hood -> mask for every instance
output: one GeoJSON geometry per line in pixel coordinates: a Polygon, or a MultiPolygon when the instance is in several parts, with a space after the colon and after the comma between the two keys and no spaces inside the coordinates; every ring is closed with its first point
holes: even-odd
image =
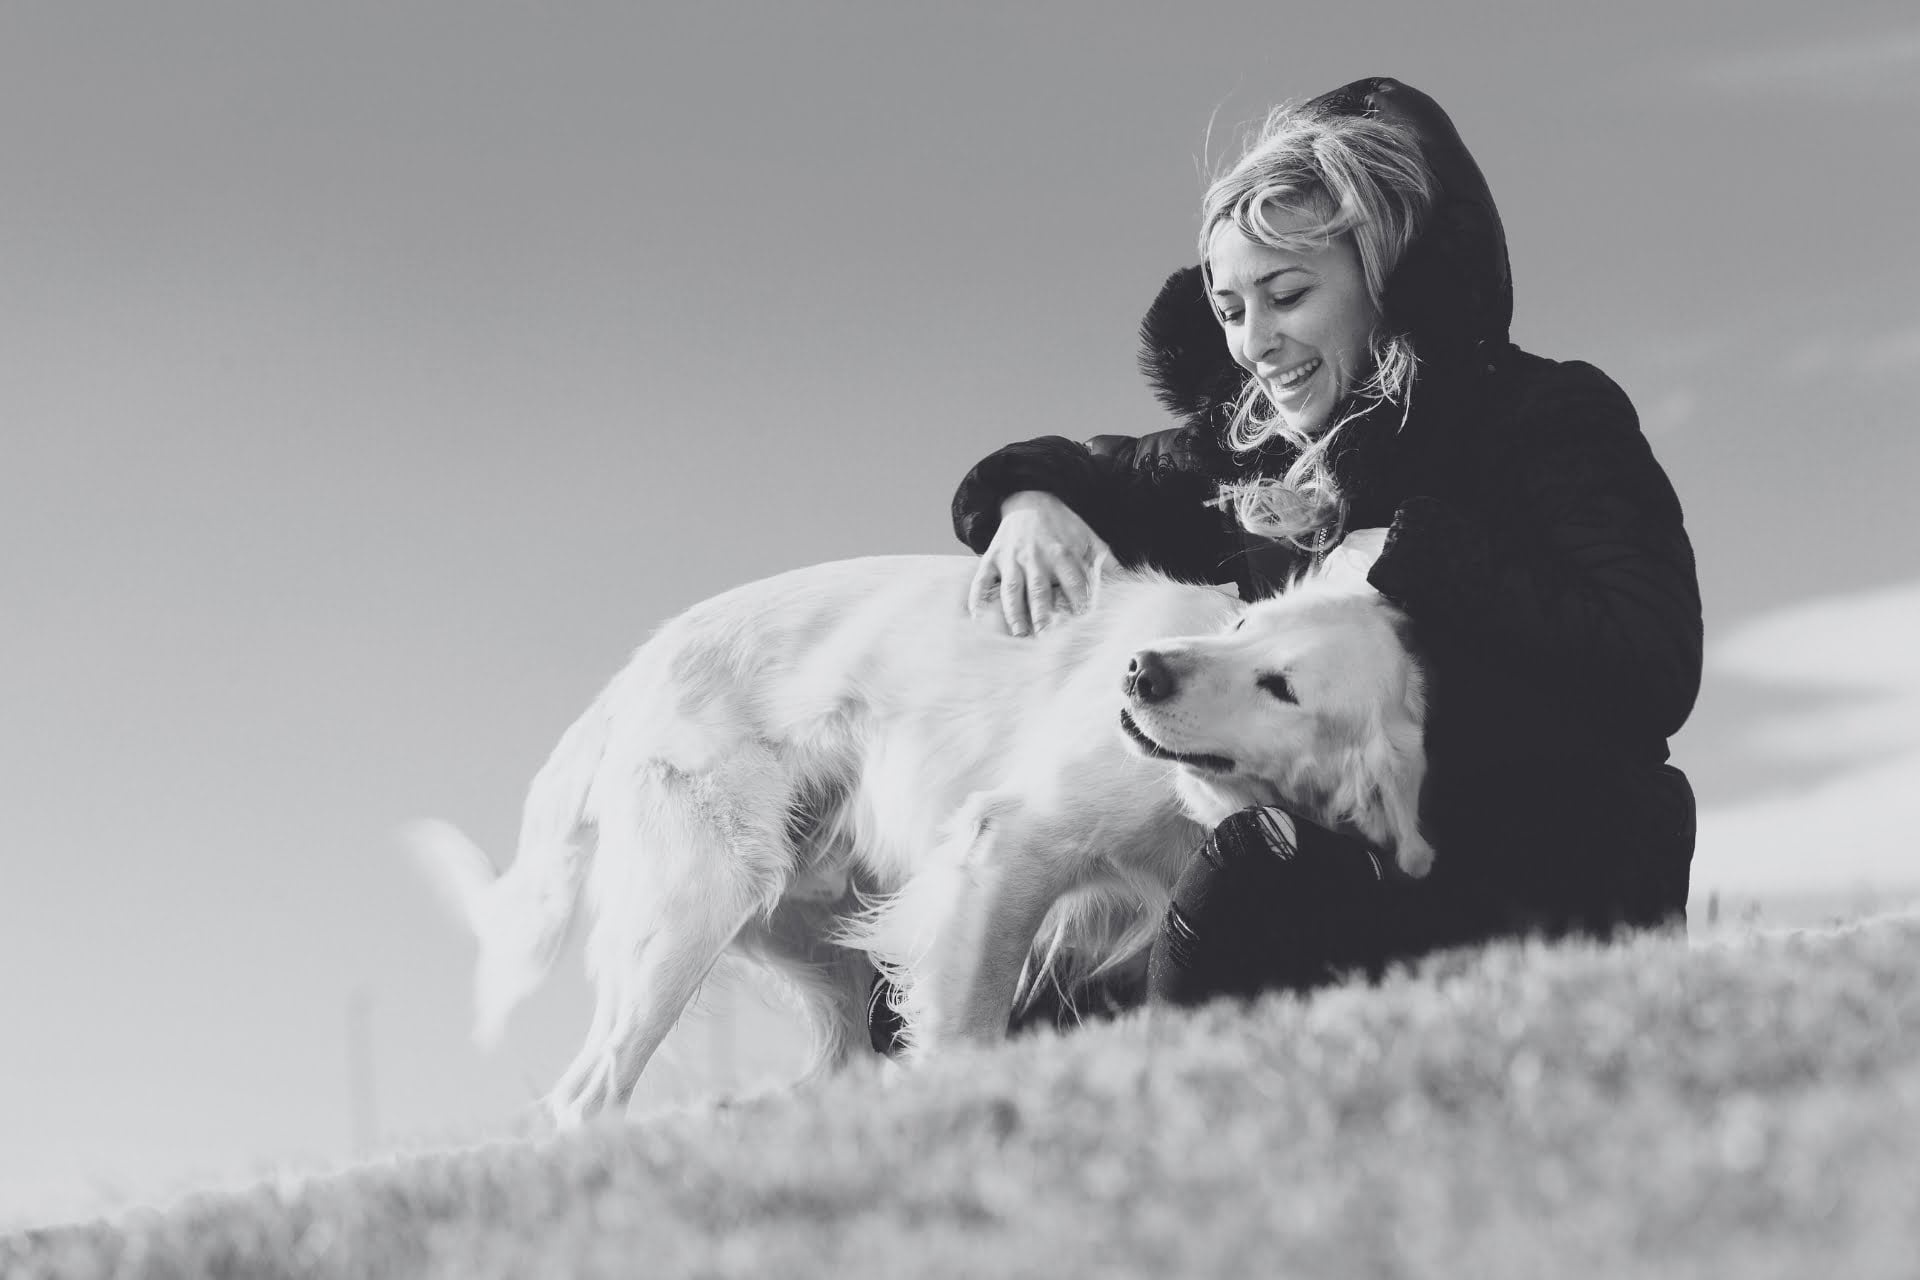
{"type": "MultiPolygon", "coordinates": [[[[1306,109],[1339,115],[1364,114],[1401,122],[1416,135],[1437,182],[1436,198],[1426,225],[1389,280],[1385,304],[1387,325],[1412,337],[1423,371],[1460,368],[1507,345],[1512,309],[1511,275],[1503,229],[1487,182],[1447,115],[1431,97],[1394,79],[1381,77],[1355,81],[1311,100],[1306,109]]],[[[1141,323],[1139,363],[1163,405],[1192,424],[1223,425],[1247,376],[1228,355],[1197,264],[1170,275],[1141,323]]]]}

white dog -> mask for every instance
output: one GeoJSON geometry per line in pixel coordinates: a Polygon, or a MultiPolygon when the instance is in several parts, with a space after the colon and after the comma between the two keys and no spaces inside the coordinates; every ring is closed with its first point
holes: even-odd
{"type": "Polygon", "coordinates": [[[876,964],[895,981],[913,1055],[1002,1036],[1030,957],[1108,964],[1145,951],[1181,866],[1211,826],[1246,805],[1282,805],[1363,835],[1409,875],[1424,875],[1433,854],[1417,829],[1424,695],[1395,611],[1364,584],[1322,578],[1250,607],[1217,589],[1110,569],[1091,608],[1024,639],[966,613],[971,557],[887,557],[823,564],[745,586],[703,602],[661,627],[563,737],[529,790],[515,864],[502,876],[476,846],[447,824],[420,823],[411,843],[480,939],[477,1035],[492,1039],[512,1006],[540,982],[562,944],[583,883],[594,911],[586,955],[598,1002],[586,1044],[547,1100],[561,1125],[626,1103],[643,1068],[717,960],[730,946],[776,969],[791,984],[815,1037],[814,1070],[835,1066],[866,1041],[866,999],[876,964]]]}

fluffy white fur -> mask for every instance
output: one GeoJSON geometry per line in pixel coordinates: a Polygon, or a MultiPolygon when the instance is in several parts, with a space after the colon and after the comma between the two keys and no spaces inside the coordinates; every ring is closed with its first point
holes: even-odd
{"type": "Polygon", "coordinates": [[[1423,767],[1421,678],[1404,651],[1394,610],[1356,579],[1320,579],[1250,608],[1217,589],[1109,570],[1092,609],[1023,639],[965,613],[970,557],[886,557],[830,563],[747,585],[701,603],[659,629],[565,735],[529,790],[516,860],[503,876],[465,836],[443,822],[417,825],[412,847],[480,940],[477,1035],[488,1040],[552,965],[583,887],[594,915],[586,953],[598,1000],[587,1042],[547,1100],[561,1125],[625,1104],[641,1072],[716,960],[731,946],[786,978],[815,1034],[815,1070],[828,1069],[865,1044],[866,999],[876,964],[896,980],[914,1056],[1003,1035],[1018,989],[1049,962],[1111,963],[1145,950],[1179,869],[1208,826],[1249,804],[1284,804],[1362,833],[1418,876],[1432,859],[1414,818],[1423,767]],[[1274,693],[1273,675],[1285,675],[1292,702],[1274,693]]]}

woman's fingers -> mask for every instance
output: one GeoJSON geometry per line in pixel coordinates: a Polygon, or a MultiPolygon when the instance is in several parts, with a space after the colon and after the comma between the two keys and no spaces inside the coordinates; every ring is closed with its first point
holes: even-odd
{"type": "Polygon", "coordinates": [[[1052,620],[1055,576],[1043,562],[1030,562],[1026,567],[1026,603],[1032,630],[1036,633],[1046,628],[1052,620]]]}
{"type": "Polygon", "coordinates": [[[1027,584],[1017,572],[1001,578],[1000,601],[1003,616],[1008,632],[1016,637],[1028,634],[1029,624],[1027,594],[1027,584]]]}
{"type": "Polygon", "coordinates": [[[1026,571],[1011,557],[990,547],[978,566],[969,586],[967,607],[970,616],[979,617],[990,607],[990,600],[996,596],[1000,614],[1009,635],[1026,635],[1032,624],[1028,604],[1029,588],[1026,571]]]}
{"type": "Polygon", "coordinates": [[[1056,551],[1052,556],[1038,555],[1027,561],[1012,561],[1003,569],[997,558],[983,558],[969,586],[968,613],[977,617],[990,606],[990,599],[997,591],[1001,615],[1010,634],[1020,636],[1041,632],[1063,617],[1083,612],[1091,603],[1092,581],[1097,566],[1083,565],[1077,557],[1056,551]]]}
{"type": "Polygon", "coordinates": [[[1060,567],[1058,586],[1069,613],[1077,614],[1084,611],[1090,602],[1090,568],[1069,557],[1060,567]]]}
{"type": "Polygon", "coordinates": [[[966,610],[973,617],[979,617],[989,595],[999,583],[1001,574],[995,560],[990,555],[982,557],[970,583],[966,610]]]}

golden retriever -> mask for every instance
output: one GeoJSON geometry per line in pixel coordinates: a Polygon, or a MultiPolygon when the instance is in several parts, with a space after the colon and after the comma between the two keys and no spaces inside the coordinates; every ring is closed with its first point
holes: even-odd
{"type": "Polygon", "coordinates": [[[876,965],[895,982],[912,1057],[1003,1036],[1019,989],[1064,955],[1099,966],[1144,954],[1179,870],[1210,826],[1247,805],[1282,806],[1361,835],[1410,875],[1424,875],[1433,856],[1417,825],[1425,693],[1396,611],[1354,575],[1325,575],[1250,607],[1218,589],[1109,568],[1089,609],[1026,639],[966,613],[971,557],[871,557],[801,569],[716,595],[662,626],[567,732],[530,786],[515,863],[504,874],[448,824],[418,823],[410,843],[479,940],[476,1035],[493,1039],[511,1007],[541,981],[562,944],[583,886],[593,914],[586,955],[598,1000],[587,1042],[546,1101],[561,1126],[627,1103],[642,1069],[727,948],[763,962],[788,982],[814,1035],[813,1070],[830,1069],[866,1043],[866,1001],[876,965]]]}

